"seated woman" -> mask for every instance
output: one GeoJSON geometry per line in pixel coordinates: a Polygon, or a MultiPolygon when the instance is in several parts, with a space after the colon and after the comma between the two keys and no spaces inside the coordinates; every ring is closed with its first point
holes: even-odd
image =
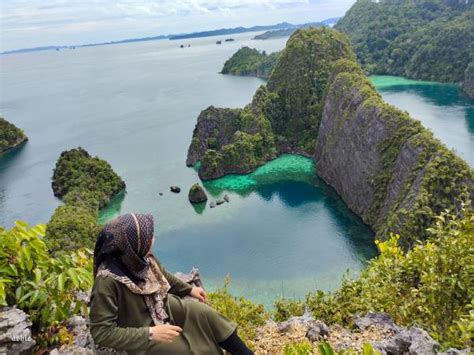
{"type": "Polygon", "coordinates": [[[105,225],[98,238],[94,252],[94,273],[95,281],[91,296],[90,323],[90,330],[96,345],[134,354],[222,354],[224,349],[233,354],[253,354],[237,335],[236,325],[204,303],[208,297],[202,288],[188,285],[166,271],[154,257],[151,251],[154,240],[154,231],[153,216],[146,214],[128,214],[119,217],[105,225]],[[181,298],[188,295],[200,301],[181,298]]]}

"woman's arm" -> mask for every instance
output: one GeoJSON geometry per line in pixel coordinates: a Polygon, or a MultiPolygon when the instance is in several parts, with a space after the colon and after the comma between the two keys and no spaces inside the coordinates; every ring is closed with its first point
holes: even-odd
{"type": "Polygon", "coordinates": [[[170,288],[169,293],[176,295],[179,297],[183,297],[188,295],[190,294],[193,287],[191,285],[184,282],[170,273],[161,265],[159,261],[155,258],[156,261],[165,278],[166,278],[170,285],[170,288]]]}
{"type": "Polygon", "coordinates": [[[150,344],[149,335],[149,327],[143,327],[137,328],[131,327],[123,328],[117,326],[118,310],[117,294],[113,280],[109,278],[97,277],[94,286],[91,297],[90,320],[90,331],[95,343],[100,346],[111,348],[118,350],[133,351],[146,350],[150,344]]]}

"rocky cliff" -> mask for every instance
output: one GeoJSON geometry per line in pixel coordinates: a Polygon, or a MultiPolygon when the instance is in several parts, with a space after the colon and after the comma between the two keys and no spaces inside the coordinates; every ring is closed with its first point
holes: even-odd
{"type": "Polygon", "coordinates": [[[465,76],[463,81],[462,84],[462,88],[466,95],[473,99],[474,99],[474,62],[471,62],[469,66],[467,68],[465,72],[465,76]]]}
{"type": "Polygon", "coordinates": [[[348,38],[342,34],[326,28],[316,29],[312,28],[297,31],[292,35],[278,60],[266,85],[258,89],[251,103],[241,110],[219,109],[212,107],[205,110],[200,114],[188,152],[187,166],[193,165],[198,161],[202,162],[199,171],[201,179],[210,179],[233,173],[247,173],[253,171],[260,165],[282,153],[295,153],[310,156],[314,153],[315,142],[322,111],[324,92],[333,63],[338,59],[345,58],[355,61],[355,56],[351,49],[348,38]]]}
{"type": "Polygon", "coordinates": [[[470,198],[472,194],[473,171],[466,163],[445,147],[424,127],[405,113],[385,103],[369,82],[358,65],[352,62],[342,60],[337,62],[330,78],[317,141],[315,157],[318,174],[337,191],[350,208],[375,230],[379,236],[387,236],[390,231],[403,235],[405,243],[409,245],[417,239],[423,238],[426,234],[426,230],[434,221],[434,216],[448,208],[452,210],[459,208],[460,200],[470,198]]]}
{"type": "Polygon", "coordinates": [[[23,143],[28,139],[22,130],[18,128],[14,125],[3,118],[0,117],[0,153],[13,148],[23,143]]]}
{"type": "Polygon", "coordinates": [[[247,173],[281,153],[296,153],[314,157],[320,177],[333,187],[352,210],[374,229],[378,238],[384,238],[392,232],[402,234],[405,245],[409,247],[416,239],[423,239],[436,216],[446,209],[457,211],[461,209],[461,201],[472,200],[474,173],[468,165],[438,141],[420,123],[394,107],[385,103],[370,83],[357,63],[346,36],[329,29],[310,29],[296,31],[288,42],[272,72],[267,85],[258,89],[251,103],[241,110],[218,109],[211,107],[202,112],[195,129],[187,160],[188,167],[201,161],[199,172],[202,179],[216,178],[231,173],[247,173]]]}
{"type": "Polygon", "coordinates": [[[221,72],[223,74],[227,74],[245,76],[255,76],[264,79],[268,79],[273,68],[280,54],[281,53],[277,52],[267,55],[265,51],[261,52],[256,49],[252,49],[248,47],[243,47],[233,54],[225,63],[221,72]]]}

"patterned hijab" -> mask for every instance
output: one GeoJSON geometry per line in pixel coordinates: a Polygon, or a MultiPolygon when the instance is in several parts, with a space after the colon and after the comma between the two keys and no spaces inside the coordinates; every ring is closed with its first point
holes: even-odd
{"type": "Polygon", "coordinates": [[[148,214],[136,214],[132,213],[120,216],[106,224],[100,233],[95,246],[94,255],[94,277],[101,276],[111,277],[123,284],[133,293],[143,295],[151,316],[155,324],[162,324],[168,317],[164,307],[164,300],[170,287],[169,283],[163,275],[156,261],[150,252],[154,236],[154,229],[153,216],[148,214]]]}

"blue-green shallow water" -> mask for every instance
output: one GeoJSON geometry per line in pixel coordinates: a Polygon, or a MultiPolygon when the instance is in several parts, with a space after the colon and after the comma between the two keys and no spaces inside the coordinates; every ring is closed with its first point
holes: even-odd
{"type": "MultiPolygon", "coordinates": [[[[262,80],[216,74],[225,60],[244,44],[271,52],[283,48],[286,39],[251,41],[252,34],[235,35],[236,41],[220,46],[215,45],[216,38],[192,39],[190,48],[180,49],[177,41],[146,42],[62,51],[41,52],[21,55],[0,56],[0,114],[25,130],[31,140],[25,145],[0,157],[0,225],[10,227],[15,219],[23,219],[32,223],[47,222],[51,214],[60,203],[52,194],[50,180],[56,159],[62,151],[79,145],[107,160],[127,183],[127,193],[119,195],[100,215],[101,222],[124,212],[146,212],[154,214],[157,237],[156,254],[171,271],[187,271],[194,265],[201,269],[206,284],[211,288],[220,285],[227,274],[231,275],[233,292],[267,304],[280,295],[299,297],[316,288],[331,289],[337,286],[346,268],[356,273],[375,252],[372,233],[315,174],[313,163],[308,159],[295,156],[280,157],[247,176],[233,176],[206,183],[205,187],[214,199],[229,193],[231,202],[213,209],[203,206],[192,207],[187,200],[187,189],[198,180],[195,170],[184,166],[187,149],[198,114],[205,106],[241,107],[248,103],[262,80]],[[184,189],[179,195],[169,193],[169,186],[177,184],[184,189]]],[[[452,142],[465,144],[458,149],[472,150],[472,116],[465,115],[473,106],[457,99],[444,104],[434,99],[458,88],[441,85],[434,98],[412,86],[400,91],[397,85],[385,85],[382,92],[387,98],[398,99],[398,104],[409,111],[417,112],[418,106],[430,108],[430,115],[415,115],[420,119],[435,116],[439,109],[451,112],[444,119],[449,122],[471,122],[467,125],[456,124],[457,135],[470,138],[452,142]]],[[[439,125],[440,120],[427,120],[426,124],[439,125]]]]}
{"type": "Polygon", "coordinates": [[[372,76],[371,81],[381,93],[385,101],[407,112],[414,118],[419,120],[432,131],[434,135],[450,148],[454,150],[473,167],[474,165],[474,100],[462,95],[457,85],[412,80],[390,76],[372,76]]]}

